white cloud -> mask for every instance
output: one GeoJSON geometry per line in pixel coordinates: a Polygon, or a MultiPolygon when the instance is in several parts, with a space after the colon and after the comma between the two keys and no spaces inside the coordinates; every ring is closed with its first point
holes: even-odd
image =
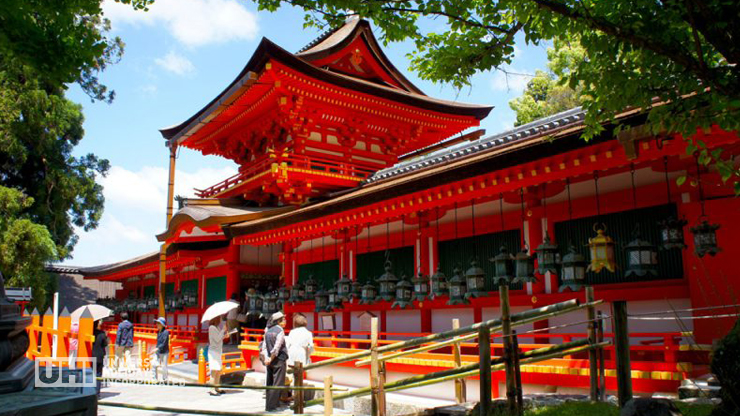
{"type": "Polygon", "coordinates": [[[110,242],[122,240],[126,242],[137,243],[150,243],[154,242],[154,236],[145,232],[134,226],[123,224],[114,214],[105,215],[96,229],[86,234],[88,240],[105,244],[110,242]]]}
{"type": "Polygon", "coordinates": [[[237,0],[158,0],[150,6],[148,12],[136,11],[130,6],[110,0],[106,0],[103,7],[105,15],[111,20],[114,30],[120,25],[163,25],[178,42],[190,47],[195,47],[238,40],[252,40],[258,35],[259,27],[256,14],[248,10],[237,0]]]}
{"type": "Polygon", "coordinates": [[[155,59],[155,63],[166,70],[181,76],[194,72],[195,68],[191,61],[185,57],[173,51],[171,51],[162,58],[155,59]]]}
{"type": "Polygon", "coordinates": [[[533,76],[529,75],[527,71],[520,70],[512,68],[501,68],[503,69],[496,70],[491,80],[491,88],[495,91],[500,91],[510,93],[516,96],[521,95],[522,93],[533,76]]]}
{"type": "MultiPolygon", "coordinates": [[[[131,171],[119,166],[113,166],[106,178],[101,179],[106,200],[106,208],[112,205],[164,215],[166,207],[168,171],[165,167],[144,167],[138,171],[131,171]]],[[[188,172],[177,170],[175,178],[175,194],[187,197],[195,197],[193,188],[203,189],[222,181],[236,173],[236,169],[232,167],[219,168],[221,169],[201,168],[193,172],[188,172]]]]}

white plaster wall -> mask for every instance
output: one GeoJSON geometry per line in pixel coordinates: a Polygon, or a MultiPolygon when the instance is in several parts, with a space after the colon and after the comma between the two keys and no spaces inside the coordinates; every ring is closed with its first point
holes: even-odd
{"type": "MultiPolygon", "coordinates": [[[[351,322],[350,326],[352,331],[356,332],[369,331],[369,327],[365,328],[362,325],[360,316],[365,312],[355,311],[350,314],[351,316],[351,322]]],[[[376,310],[371,311],[366,311],[379,318],[380,316],[380,312],[376,310]]]]}
{"type": "Polygon", "coordinates": [[[452,329],[452,319],[459,319],[461,327],[472,325],[474,322],[474,316],[472,308],[461,308],[455,309],[432,310],[432,332],[443,332],[452,329]]]}
{"type": "MultiPolygon", "coordinates": [[[[388,311],[386,315],[386,331],[393,333],[416,333],[420,332],[421,326],[421,315],[419,310],[394,310],[392,311],[388,311]]],[[[394,336],[393,339],[406,339],[411,337],[406,337],[394,336]]]]}

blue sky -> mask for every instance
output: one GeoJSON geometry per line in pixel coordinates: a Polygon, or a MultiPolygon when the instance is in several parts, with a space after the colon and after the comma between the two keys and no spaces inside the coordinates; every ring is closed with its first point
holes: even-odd
{"type": "MultiPolygon", "coordinates": [[[[290,51],[296,51],[320,34],[317,29],[303,29],[303,12],[286,6],[274,13],[258,12],[254,3],[244,0],[157,0],[148,12],[135,12],[127,7],[108,0],[103,8],[112,22],[113,34],[121,37],[127,45],[121,63],[109,67],[101,77],[102,82],[117,92],[113,104],[93,103],[75,86],[71,86],[68,97],[84,106],[86,136],[76,150],[79,155],[91,152],[110,160],[112,168],[109,176],[100,179],[106,198],[105,212],[98,229],[90,232],[78,231],[80,238],[72,257],[64,263],[86,266],[115,262],[156,250],[158,246],[154,235],[164,230],[168,155],[158,129],[182,122],[202,107],[231,82],[247,62],[262,37],[266,37],[290,51]]],[[[495,110],[481,123],[489,135],[512,127],[515,117],[507,102],[520,95],[529,78],[497,71],[481,73],[474,77],[472,87],[457,91],[451,87],[422,81],[408,69],[409,61],[405,55],[413,50],[413,43],[393,43],[384,48],[387,55],[406,76],[430,96],[466,102],[493,105],[495,110]]],[[[177,163],[176,194],[193,197],[192,188],[212,185],[236,172],[235,164],[227,160],[212,156],[206,157],[189,149],[181,149],[177,163]]],[[[547,65],[545,46],[528,45],[519,37],[516,47],[516,57],[507,69],[508,73],[531,74],[547,65]]],[[[431,21],[425,24],[431,31],[443,22],[431,21]]]]}

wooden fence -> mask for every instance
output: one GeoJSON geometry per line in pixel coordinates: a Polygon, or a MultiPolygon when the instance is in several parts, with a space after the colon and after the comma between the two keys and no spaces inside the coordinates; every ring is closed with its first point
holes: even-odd
{"type": "MultiPolygon", "coordinates": [[[[92,350],[94,322],[90,314],[83,314],[79,322],[79,329],[76,335],[71,332],[71,319],[69,311],[64,307],[58,318],[57,330],[53,328],[53,314],[50,308],[42,317],[36,308],[31,314],[32,322],[27,328],[29,339],[29,347],[25,356],[32,360],[39,358],[69,358],[70,350],[70,344],[76,336],[78,343],[77,357],[83,359],[92,357],[92,350]],[[55,352],[54,349],[54,335],[57,339],[55,352]]],[[[78,362],[78,367],[89,366],[90,362],[78,362]]],[[[61,366],[69,366],[69,361],[60,361],[61,366]]]]}

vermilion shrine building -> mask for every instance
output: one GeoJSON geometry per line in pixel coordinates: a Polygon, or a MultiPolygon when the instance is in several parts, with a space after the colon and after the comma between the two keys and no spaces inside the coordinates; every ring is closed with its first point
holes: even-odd
{"type": "MultiPolygon", "coordinates": [[[[352,20],[293,54],[264,38],[239,76],[199,112],[180,124],[161,131],[170,148],[184,147],[234,160],[240,167],[238,174],[199,192],[197,199],[184,199],[158,240],[167,245],[165,294],[172,308],[166,318],[173,325],[199,325],[199,315],[210,304],[256,287],[262,292],[305,285],[311,275],[323,291],[334,288],[338,280],[378,285],[387,257],[396,278],[443,273],[453,286],[458,268],[463,282],[474,258],[485,273],[485,288],[466,288],[480,296],[450,300],[449,294],[413,302],[405,308],[394,307],[395,291],[386,300],[344,301],[339,308],[316,312],[316,296],[282,305],[286,313],[302,312],[308,316],[310,329],[337,331],[338,336],[366,330],[364,317],[379,316],[381,331],[389,337],[449,329],[453,317],[464,325],[498,316],[499,298],[493,283],[494,265],[489,261],[504,245],[513,256],[526,246],[532,252],[548,236],[564,262],[571,246],[589,261],[589,242],[598,227],[614,240],[615,270],[588,271],[582,284],[593,284],[597,298],[608,302],[600,309],[608,314],[610,300],[627,300],[630,314],[735,304],[740,281],[732,261],[740,255],[734,236],[740,234],[739,201],[713,170],[699,167],[680,134],[649,135],[642,127],[646,116],[638,110],[624,111],[617,119],[629,127],[615,137],[612,124],[589,142],[580,139],[585,114],[577,108],[490,137],[472,130],[493,108],[430,98],[411,83],[388,61],[365,20],[352,20]],[[699,224],[702,211],[710,224],[719,224],[715,237],[722,251],[699,258],[690,228],[699,224]],[[671,216],[687,247],[663,249],[662,231],[671,216]],[[644,269],[628,262],[636,227],[642,241],[656,250],[643,255],[644,269]],[[677,186],[676,177],[688,175],[685,185],[677,186]]],[[[123,262],[80,270],[86,277],[123,283],[117,297],[145,324],[156,318],[159,254],[155,253],[123,262]]],[[[515,312],[584,295],[567,287],[560,268],[536,275],[536,281],[512,284],[511,301],[515,312]]],[[[734,318],[704,321],[630,320],[631,332],[656,334],[693,331],[698,344],[710,344],[727,331],[734,318]]],[[[740,146],[737,134],[714,129],[695,133],[711,149],[719,147],[736,154],[740,146]]],[[[584,332],[585,324],[563,327],[574,319],[568,315],[522,328],[519,332],[552,326],[550,334],[584,332]]]]}

